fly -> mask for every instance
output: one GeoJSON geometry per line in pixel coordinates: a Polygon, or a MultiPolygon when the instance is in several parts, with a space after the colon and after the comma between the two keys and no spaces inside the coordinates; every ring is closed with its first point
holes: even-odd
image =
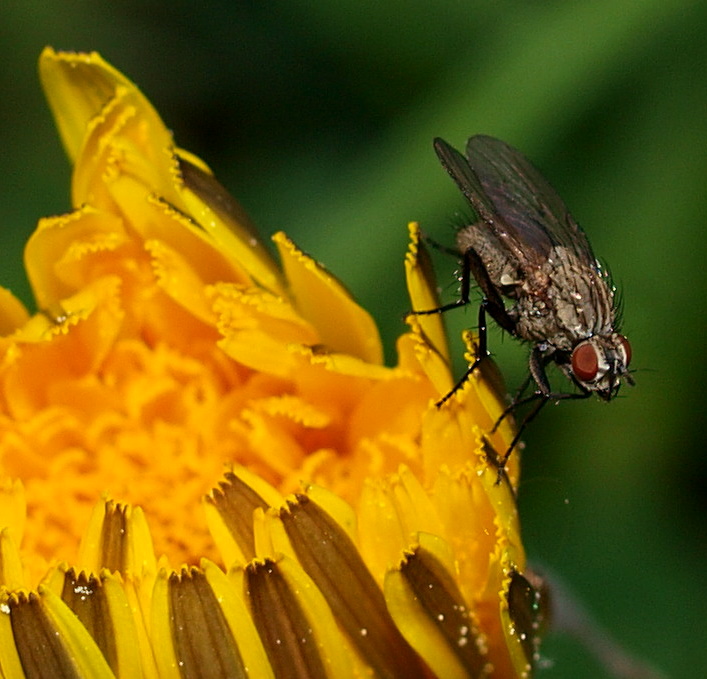
{"type": "Polygon", "coordinates": [[[476,214],[476,220],[457,231],[456,247],[462,261],[460,299],[433,310],[418,313],[436,313],[468,304],[472,274],[483,295],[479,311],[479,344],[477,356],[455,388],[439,402],[439,406],[456,391],[487,355],[486,318],[487,313],[508,333],[532,345],[529,360],[529,376],[495,426],[520,405],[538,401],[523,421],[504,456],[499,461],[499,471],[503,470],[525,427],[548,401],[584,398],[594,394],[607,402],[617,395],[622,381],[635,384],[627,369],[631,359],[631,345],[619,331],[618,305],[609,276],[596,259],[586,236],[569,212],[561,198],[540,173],[518,150],[499,140],[485,135],[478,135],[468,139],[465,157],[440,138],[434,139],[434,148],[442,164],[464,194],[476,214]],[[555,392],[551,389],[545,367],[554,362],[577,388],[578,392],[555,392]],[[532,395],[522,396],[532,380],[537,388],[532,395]]]}

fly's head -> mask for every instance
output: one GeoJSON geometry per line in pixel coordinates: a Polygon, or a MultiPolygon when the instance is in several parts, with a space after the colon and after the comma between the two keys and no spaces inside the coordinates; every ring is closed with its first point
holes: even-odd
{"type": "Polygon", "coordinates": [[[570,378],[574,380],[584,391],[594,393],[602,399],[608,401],[617,395],[622,379],[632,386],[634,383],[628,369],[631,358],[631,345],[625,336],[615,333],[593,336],[576,344],[571,354],[570,361],[563,368],[570,378]]]}

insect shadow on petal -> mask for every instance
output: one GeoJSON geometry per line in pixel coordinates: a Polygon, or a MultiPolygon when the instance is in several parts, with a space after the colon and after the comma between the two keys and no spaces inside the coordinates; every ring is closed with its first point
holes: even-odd
{"type": "Polygon", "coordinates": [[[488,355],[486,318],[489,314],[504,331],[532,345],[529,357],[529,375],[495,425],[493,432],[507,415],[520,406],[536,402],[521,423],[506,453],[498,460],[500,474],[524,430],[548,401],[586,398],[594,394],[607,402],[617,395],[622,381],[634,385],[628,369],[631,358],[631,345],[620,332],[620,303],[608,273],[595,257],[588,240],[557,193],[523,154],[501,140],[479,134],[468,139],[465,156],[441,139],[434,139],[434,148],[442,164],[463,193],[475,213],[475,220],[457,231],[456,254],[461,258],[460,295],[456,301],[433,309],[412,312],[416,314],[440,313],[469,304],[472,276],[482,293],[478,322],[478,351],[475,359],[454,388],[437,403],[439,407],[456,391],[488,355]],[[545,369],[550,363],[555,363],[578,390],[572,392],[552,391],[545,369]],[[536,388],[531,395],[524,395],[532,382],[536,388]]]}

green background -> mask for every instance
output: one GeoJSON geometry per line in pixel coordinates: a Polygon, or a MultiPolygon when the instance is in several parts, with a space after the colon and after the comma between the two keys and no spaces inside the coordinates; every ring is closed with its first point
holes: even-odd
{"type": "MultiPolygon", "coordinates": [[[[432,138],[440,135],[459,148],[472,133],[487,132],[520,147],[545,172],[585,228],[599,256],[608,261],[625,298],[625,331],[633,344],[636,386],[611,403],[577,402],[548,407],[527,433],[520,501],[529,557],[561,578],[620,643],[677,678],[707,674],[706,485],[703,402],[706,372],[701,352],[705,336],[707,125],[706,3],[681,0],[638,0],[429,2],[136,2],[35,3],[6,0],[0,9],[1,78],[0,283],[31,299],[20,263],[23,244],[40,216],[67,211],[70,173],[37,81],[36,60],[43,46],[99,52],[141,86],[183,146],[203,157],[267,235],[281,228],[340,277],[381,324],[389,361],[407,309],[402,265],[408,220],[418,220],[435,239],[451,245],[455,212],[465,211],[463,200],[431,151],[432,138]]],[[[547,666],[538,677],[578,679],[608,676],[576,642],[555,633],[542,648],[547,666]]],[[[511,388],[524,377],[527,348],[494,333],[490,342],[511,388]]],[[[455,353],[461,357],[460,329],[475,322],[476,310],[471,308],[447,316],[455,353]]],[[[454,261],[438,259],[438,279],[446,298],[454,299],[454,261]]]]}

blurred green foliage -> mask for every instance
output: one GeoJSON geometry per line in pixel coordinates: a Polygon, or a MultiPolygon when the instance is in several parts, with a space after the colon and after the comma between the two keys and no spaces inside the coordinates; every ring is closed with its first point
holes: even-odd
{"type": "MultiPolygon", "coordinates": [[[[32,303],[21,265],[22,246],[39,217],[68,210],[70,172],[39,87],[35,64],[42,47],[97,51],[139,84],[158,108],[180,145],[202,155],[267,234],[282,229],[337,274],[380,322],[390,362],[407,305],[402,272],[407,220],[418,220],[433,238],[452,244],[454,215],[466,207],[432,152],[431,139],[439,135],[460,148],[468,136],[484,131],[518,146],[541,167],[587,231],[597,253],[609,262],[625,298],[625,331],[633,343],[637,386],[612,404],[580,402],[546,409],[528,433],[520,499],[529,558],[559,573],[618,640],[674,677],[698,676],[707,665],[704,623],[707,587],[701,574],[707,550],[707,471],[702,400],[706,373],[699,355],[705,339],[707,125],[707,3],[682,0],[495,1],[465,2],[219,2],[155,1],[40,3],[4,0],[0,36],[6,50],[0,73],[4,104],[0,109],[0,151],[4,170],[0,188],[0,282],[32,303]]],[[[542,651],[551,664],[538,676],[579,679],[604,675],[577,643],[551,635],[542,651]]],[[[526,348],[494,334],[491,345],[512,388],[524,376],[526,348]]],[[[446,319],[461,360],[460,329],[475,322],[475,310],[446,319]]],[[[444,296],[454,298],[454,262],[441,258],[438,270],[444,296]]]]}

